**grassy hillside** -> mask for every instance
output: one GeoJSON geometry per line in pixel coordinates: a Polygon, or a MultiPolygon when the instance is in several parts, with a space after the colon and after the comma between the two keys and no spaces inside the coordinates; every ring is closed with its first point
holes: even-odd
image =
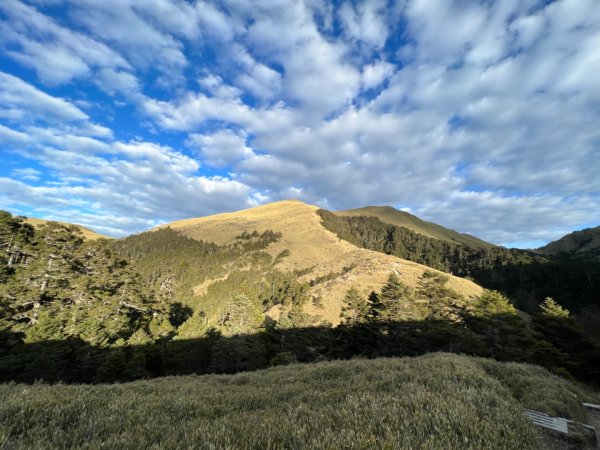
{"type": "Polygon", "coordinates": [[[445,354],[433,354],[417,358],[340,361],[272,368],[264,371],[231,375],[172,377],[121,384],[88,386],[0,384],[0,447],[20,449],[39,448],[207,448],[280,448],[361,449],[386,448],[479,449],[483,448],[528,449],[540,448],[539,433],[522,414],[524,407],[581,420],[586,418],[580,402],[592,398],[576,386],[535,366],[499,363],[488,360],[445,354]]]}
{"type": "Polygon", "coordinates": [[[557,240],[550,243],[543,247],[537,249],[538,252],[547,255],[554,255],[558,256],[578,259],[586,261],[591,261],[600,262],[600,226],[586,229],[568,234],[557,240]]]}
{"type": "Polygon", "coordinates": [[[600,264],[587,261],[542,255],[533,251],[499,247],[477,248],[430,238],[405,228],[387,224],[375,217],[360,216],[356,217],[342,217],[328,211],[319,210],[324,226],[341,238],[358,246],[403,258],[441,270],[472,279],[480,285],[488,289],[498,290],[510,296],[519,308],[529,312],[535,311],[538,303],[542,302],[547,297],[552,297],[571,310],[578,313],[586,306],[597,305],[600,298],[600,264]]]}
{"type": "MultiPolygon", "coordinates": [[[[317,300],[304,305],[304,310],[319,321],[335,324],[339,323],[345,295],[349,288],[354,287],[365,296],[382,286],[390,272],[401,272],[404,281],[414,287],[427,267],[413,262],[361,248],[338,238],[335,234],[323,227],[321,218],[317,213],[318,207],[293,200],[272,203],[241,211],[179,221],[165,225],[188,237],[221,245],[232,244],[241,233],[263,232],[269,229],[282,234],[281,238],[267,247],[265,251],[277,260],[276,267],[279,271],[298,274],[298,282],[311,284],[310,296],[317,300]]],[[[473,282],[457,277],[449,277],[448,286],[467,298],[473,298],[481,294],[482,289],[473,282]]],[[[200,280],[196,290],[201,293],[207,289],[206,280],[200,280]]]]}
{"type": "Polygon", "coordinates": [[[407,228],[417,233],[433,238],[448,242],[457,243],[476,248],[485,248],[494,247],[494,245],[468,234],[460,233],[437,224],[425,221],[407,212],[401,211],[389,206],[369,206],[365,207],[335,212],[333,213],[342,217],[356,217],[360,216],[375,217],[388,224],[407,228]]]}
{"type": "MultiPolygon", "coordinates": [[[[72,224],[61,222],[57,222],[62,225],[69,226],[74,225],[81,233],[83,238],[87,240],[94,240],[102,238],[110,239],[110,237],[100,234],[90,229],[80,225],[76,224],[72,224]]],[[[27,217],[23,220],[27,223],[37,228],[38,227],[46,225],[50,221],[37,218],[27,217]]]]}

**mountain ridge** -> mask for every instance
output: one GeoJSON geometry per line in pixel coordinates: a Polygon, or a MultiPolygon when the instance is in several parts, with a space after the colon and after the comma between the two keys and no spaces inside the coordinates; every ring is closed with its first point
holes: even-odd
{"type": "Polygon", "coordinates": [[[333,213],[339,216],[346,217],[354,217],[359,216],[376,217],[385,223],[392,225],[404,227],[423,235],[448,242],[458,243],[472,247],[479,248],[484,248],[495,247],[495,245],[469,234],[458,232],[435,223],[426,221],[416,216],[404,211],[399,210],[390,206],[367,206],[346,210],[334,211],[333,213]]]}
{"type": "Polygon", "coordinates": [[[576,259],[600,262],[600,226],[589,228],[572,232],[537,249],[536,252],[546,255],[550,255],[568,257],[576,259]]]}
{"type": "Polygon", "coordinates": [[[66,222],[50,220],[38,218],[23,216],[25,222],[35,227],[43,226],[51,222],[56,222],[62,225],[69,226],[73,226],[77,227],[82,234],[85,239],[94,240],[103,238],[106,239],[113,239],[109,236],[103,235],[87,227],[78,224],[66,222]]]}
{"type": "MultiPolygon", "coordinates": [[[[419,278],[429,267],[389,255],[358,247],[341,239],[322,225],[322,219],[317,212],[320,208],[297,200],[283,200],[235,212],[182,220],[159,226],[168,227],[187,237],[221,245],[231,243],[242,233],[263,232],[270,230],[283,233],[280,240],[269,245],[266,252],[274,258],[287,253],[277,265],[279,271],[300,273],[299,282],[314,282],[311,291],[313,297],[327,299],[324,307],[312,304],[306,305],[305,311],[330,323],[339,323],[345,295],[349,288],[356,287],[364,296],[383,285],[390,272],[400,273],[404,281],[415,287],[419,278]],[[314,284],[320,279],[325,281],[314,284]]],[[[482,288],[469,280],[449,275],[448,286],[470,299],[481,294],[482,288]]]]}

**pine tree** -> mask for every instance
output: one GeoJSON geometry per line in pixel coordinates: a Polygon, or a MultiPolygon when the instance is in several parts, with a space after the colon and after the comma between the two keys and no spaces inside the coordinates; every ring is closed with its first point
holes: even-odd
{"type": "Polygon", "coordinates": [[[314,319],[308,314],[302,310],[302,306],[299,304],[294,304],[289,310],[282,312],[276,325],[278,329],[303,328],[311,326],[314,324],[314,319]]]}
{"type": "Polygon", "coordinates": [[[59,340],[62,338],[62,332],[63,324],[61,320],[52,316],[48,311],[41,311],[38,316],[34,325],[27,329],[25,339],[25,343],[29,343],[59,340]]]}
{"type": "Polygon", "coordinates": [[[244,294],[237,294],[228,305],[219,318],[219,325],[223,330],[223,335],[232,335],[245,333],[256,330],[262,322],[259,313],[248,296],[244,294]]]}
{"type": "Polygon", "coordinates": [[[571,313],[565,308],[558,304],[555,300],[548,296],[540,306],[541,314],[546,317],[557,318],[568,319],[571,313]]]}
{"type": "Polygon", "coordinates": [[[432,320],[445,320],[460,321],[462,314],[463,306],[465,302],[463,297],[455,291],[445,286],[449,279],[448,276],[427,269],[422,275],[418,283],[417,290],[417,295],[426,307],[426,318],[432,320]]]}
{"type": "Polygon", "coordinates": [[[208,320],[205,311],[199,311],[195,313],[180,326],[177,330],[177,335],[176,339],[192,339],[199,338],[205,336],[209,329],[208,324],[208,320]]]}
{"type": "Polygon", "coordinates": [[[378,320],[382,315],[384,308],[384,304],[380,301],[378,293],[372,290],[368,298],[368,312],[367,316],[369,320],[378,320]]]}
{"type": "Polygon", "coordinates": [[[123,348],[118,348],[114,349],[111,349],[108,354],[104,358],[102,363],[98,368],[94,381],[97,382],[106,382],[119,381],[127,379],[125,372],[128,368],[128,362],[126,353],[123,348]]]}
{"type": "Polygon", "coordinates": [[[347,291],[345,298],[345,302],[346,306],[342,307],[341,316],[345,323],[352,324],[363,322],[366,318],[369,310],[369,306],[364,298],[354,286],[347,291]]]}
{"type": "Polygon", "coordinates": [[[171,337],[175,334],[175,329],[171,324],[166,314],[155,313],[153,317],[148,326],[151,335],[156,339],[167,339],[171,337]]]}
{"type": "Polygon", "coordinates": [[[392,321],[399,320],[410,320],[419,319],[418,307],[414,302],[414,296],[411,288],[402,282],[398,276],[392,271],[377,297],[375,313],[378,320],[392,321]]]}
{"type": "Polygon", "coordinates": [[[490,290],[485,290],[483,294],[477,298],[472,309],[472,314],[479,316],[491,317],[496,315],[505,314],[513,315],[517,313],[515,308],[504,295],[496,291],[490,290]]]}
{"type": "Polygon", "coordinates": [[[527,360],[527,349],[530,345],[529,338],[525,324],[521,318],[517,315],[515,307],[510,303],[508,298],[496,291],[485,290],[483,294],[475,300],[466,319],[470,329],[477,333],[484,341],[487,349],[492,357],[503,360],[527,360]]]}
{"type": "Polygon", "coordinates": [[[129,338],[127,342],[128,345],[134,345],[138,346],[147,345],[153,343],[153,341],[149,334],[142,328],[140,328],[133,333],[129,338]]]}

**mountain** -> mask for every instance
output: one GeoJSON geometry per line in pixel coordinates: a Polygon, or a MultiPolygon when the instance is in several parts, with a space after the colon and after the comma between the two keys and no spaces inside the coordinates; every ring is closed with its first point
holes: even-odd
{"type": "MultiPolygon", "coordinates": [[[[191,238],[220,245],[233,244],[242,233],[263,232],[271,230],[282,234],[281,238],[267,247],[265,251],[275,259],[280,255],[276,268],[281,271],[300,274],[298,281],[312,283],[311,296],[322,299],[322,305],[310,303],[304,307],[307,313],[334,324],[339,323],[344,296],[349,288],[354,287],[365,295],[383,285],[390,272],[397,272],[408,285],[415,286],[423,273],[431,268],[406,260],[357,247],[339,238],[323,226],[318,207],[295,200],[285,200],[240,211],[178,221],[163,226],[191,238]]],[[[471,281],[451,275],[447,285],[469,299],[481,294],[482,289],[471,281]]]]}
{"type": "MultiPolygon", "coordinates": [[[[185,220],[122,239],[83,240],[76,227],[51,222],[35,227],[6,212],[0,212],[0,381],[107,382],[192,373],[228,373],[261,369],[282,363],[414,355],[443,351],[540,364],[586,381],[600,379],[600,347],[590,340],[559,304],[549,299],[526,320],[500,292],[485,291],[473,282],[380,251],[386,250],[456,255],[458,261],[486,266],[500,246],[461,256],[460,246],[387,225],[373,217],[341,217],[297,201],[283,201],[232,213],[185,220]],[[378,251],[361,248],[336,236],[335,231],[357,239],[358,245],[373,245],[378,251]]],[[[504,274],[491,265],[493,277],[504,274]]]]}
{"type": "Polygon", "coordinates": [[[582,260],[600,262],[600,226],[593,228],[589,228],[582,230],[573,232],[536,250],[538,252],[547,255],[553,255],[563,257],[567,257],[582,260]]]}
{"type": "Polygon", "coordinates": [[[487,248],[494,247],[494,245],[469,234],[463,234],[434,223],[425,221],[407,212],[398,210],[389,206],[367,206],[367,207],[338,211],[333,213],[342,217],[357,217],[361,216],[376,217],[383,222],[388,224],[407,228],[415,232],[429,237],[448,242],[456,243],[475,248],[487,248]]]}
{"type": "Polygon", "coordinates": [[[432,238],[406,228],[382,222],[379,218],[370,216],[340,216],[325,210],[318,210],[323,220],[323,226],[341,238],[359,247],[399,257],[443,271],[471,279],[484,288],[499,291],[508,296],[518,308],[529,313],[536,313],[539,304],[549,297],[553,298],[580,318],[588,330],[597,330],[600,323],[600,313],[590,313],[590,306],[594,310],[600,310],[600,263],[541,254],[531,250],[510,249],[500,246],[478,248],[432,238]]]}
{"type": "MultiPolygon", "coordinates": [[[[81,233],[84,239],[89,240],[94,240],[102,238],[110,239],[110,237],[100,234],[92,230],[81,225],[62,222],[56,222],[62,225],[69,226],[75,226],[81,233]]],[[[40,227],[45,225],[51,221],[42,219],[30,217],[25,217],[24,220],[26,223],[30,224],[35,227],[40,227]]]]}

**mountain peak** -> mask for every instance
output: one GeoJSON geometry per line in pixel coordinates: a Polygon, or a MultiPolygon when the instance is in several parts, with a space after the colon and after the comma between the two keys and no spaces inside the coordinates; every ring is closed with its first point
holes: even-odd
{"type": "MultiPolygon", "coordinates": [[[[392,271],[400,271],[407,284],[415,286],[426,267],[406,260],[361,248],[339,238],[323,226],[321,216],[316,212],[321,208],[293,199],[265,204],[235,212],[178,221],[167,225],[175,231],[193,239],[224,245],[239,242],[238,237],[244,233],[263,233],[268,230],[282,234],[281,238],[264,249],[276,262],[276,268],[283,272],[301,273],[299,281],[308,282],[317,279],[325,279],[310,290],[313,297],[327,299],[325,307],[307,304],[305,311],[331,323],[338,323],[346,292],[353,286],[365,295],[381,286],[392,271]]],[[[479,295],[482,288],[467,280],[451,276],[449,286],[468,297],[479,295]]]]}

